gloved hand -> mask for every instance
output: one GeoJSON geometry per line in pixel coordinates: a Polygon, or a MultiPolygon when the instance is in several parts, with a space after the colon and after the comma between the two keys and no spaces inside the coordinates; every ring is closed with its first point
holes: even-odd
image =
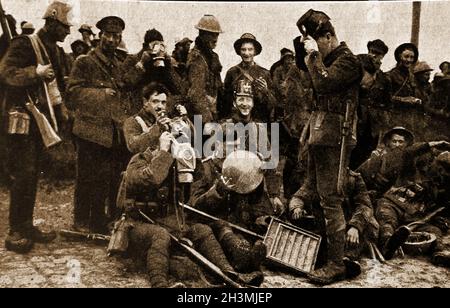
{"type": "Polygon", "coordinates": [[[304,46],[307,53],[308,54],[309,54],[315,51],[319,51],[317,43],[311,36],[308,36],[304,38],[303,43],[304,41],[304,46]]]}

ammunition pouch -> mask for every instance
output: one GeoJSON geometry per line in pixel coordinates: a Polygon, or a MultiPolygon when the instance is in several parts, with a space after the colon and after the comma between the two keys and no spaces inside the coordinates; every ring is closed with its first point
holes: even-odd
{"type": "MultiPolygon", "coordinates": [[[[125,208],[128,213],[133,213],[137,209],[138,209],[152,217],[158,218],[162,218],[167,217],[170,201],[169,194],[169,190],[167,187],[163,187],[158,190],[156,194],[157,196],[156,201],[143,201],[132,199],[125,199],[125,208]]],[[[140,216],[138,215],[136,218],[140,216]]]]}

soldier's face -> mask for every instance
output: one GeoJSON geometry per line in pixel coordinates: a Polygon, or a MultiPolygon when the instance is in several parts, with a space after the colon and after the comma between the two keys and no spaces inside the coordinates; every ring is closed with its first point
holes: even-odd
{"type": "Polygon", "coordinates": [[[64,42],[67,36],[70,35],[70,26],[68,26],[62,23],[58,22],[55,25],[54,30],[54,34],[57,42],[64,42]]]}
{"type": "Polygon", "coordinates": [[[331,49],[332,43],[332,37],[330,33],[327,33],[326,35],[318,37],[316,40],[319,51],[322,55],[324,57],[325,57],[333,50],[331,49]]]}
{"type": "Polygon", "coordinates": [[[288,67],[293,66],[295,63],[295,61],[294,57],[290,56],[286,56],[285,58],[284,56],[283,63],[285,67],[288,67]]]}
{"type": "Polygon", "coordinates": [[[212,50],[216,48],[219,34],[217,33],[208,32],[204,32],[202,35],[204,41],[208,48],[212,50]]]}
{"type": "Polygon", "coordinates": [[[400,56],[400,64],[405,67],[408,68],[412,66],[414,62],[414,52],[411,50],[407,49],[403,51],[400,56]]]}
{"type": "Polygon", "coordinates": [[[427,72],[422,72],[415,75],[418,81],[423,82],[428,82],[431,76],[431,72],[429,71],[427,72]]]}
{"type": "Polygon", "coordinates": [[[109,52],[112,52],[116,50],[120,44],[122,40],[122,33],[103,32],[102,34],[101,32],[100,42],[102,50],[109,52]]]}
{"type": "Polygon", "coordinates": [[[167,107],[167,95],[164,93],[153,93],[149,98],[149,99],[144,101],[144,109],[146,113],[152,114],[156,117],[157,117],[162,113],[166,113],[167,107]]]}
{"type": "Polygon", "coordinates": [[[90,40],[91,38],[91,34],[89,32],[85,31],[84,32],[83,30],[82,35],[83,40],[90,40]]]}
{"type": "Polygon", "coordinates": [[[250,115],[251,111],[252,110],[254,105],[253,98],[249,96],[236,96],[234,104],[235,108],[237,108],[242,115],[246,116],[250,115]]]}
{"type": "Polygon", "coordinates": [[[248,42],[249,43],[243,43],[241,46],[240,51],[240,55],[244,63],[253,63],[255,54],[255,48],[253,44],[248,42]]]}
{"type": "Polygon", "coordinates": [[[398,148],[402,149],[406,147],[406,141],[405,137],[397,134],[393,134],[388,144],[389,149],[393,150],[394,149],[398,148]]]}
{"type": "Polygon", "coordinates": [[[380,69],[381,65],[382,65],[382,61],[384,57],[384,55],[377,52],[371,49],[368,54],[374,59],[374,62],[376,69],[380,69]]]}

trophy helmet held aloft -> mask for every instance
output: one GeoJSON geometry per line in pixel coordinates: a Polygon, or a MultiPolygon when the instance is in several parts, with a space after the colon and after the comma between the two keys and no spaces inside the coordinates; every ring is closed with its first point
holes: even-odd
{"type": "Polygon", "coordinates": [[[261,159],[255,153],[241,150],[237,150],[229,154],[223,163],[222,172],[223,177],[230,180],[228,183],[230,190],[240,194],[248,194],[252,192],[261,185],[264,178],[263,170],[261,169],[262,163],[261,159]]]}
{"type": "Polygon", "coordinates": [[[248,81],[245,79],[241,79],[243,80],[239,80],[238,84],[237,84],[235,92],[234,91],[235,96],[244,96],[253,97],[253,95],[252,84],[248,81]]]}
{"type": "Polygon", "coordinates": [[[322,30],[321,28],[330,21],[330,17],[323,12],[314,10],[310,8],[297,22],[297,26],[301,33],[305,36],[310,36],[314,38],[322,30]]]}
{"type": "Polygon", "coordinates": [[[53,1],[47,8],[45,13],[43,17],[43,19],[54,19],[58,21],[67,26],[73,26],[72,19],[73,18],[72,11],[72,7],[67,3],[60,1],[53,1]]]}
{"type": "Polygon", "coordinates": [[[196,29],[208,32],[217,33],[223,33],[222,29],[218,20],[215,16],[207,14],[203,16],[195,27],[196,29]]]}

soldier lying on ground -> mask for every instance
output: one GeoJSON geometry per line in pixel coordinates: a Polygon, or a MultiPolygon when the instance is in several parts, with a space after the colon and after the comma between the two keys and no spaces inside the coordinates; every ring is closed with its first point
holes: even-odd
{"type": "Polygon", "coordinates": [[[356,171],[361,174],[371,194],[372,202],[378,199],[390,188],[399,181],[405,181],[414,176],[415,170],[414,163],[415,159],[429,152],[434,148],[444,150],[450,146],[449,142],[441,141],[414,143],[414,137],[411,132],[402,127],[395,127],[384,134],[383,141],[384,149],[379,149],[374,151],[369,159],[360,166],[356,171]]]}
{"type": "MultiPolygon", "coordinates": [[[[347,278],[352,278],[360,274],[361,268],[358,261],[362,254],[367,249],[369,242],[376,242],[378,237],[378,232],[379,226],[374,217],[372,204],[362,176],[354,171],[348,170],[345,192],[345,201],[343,204],[343,208],[346,221],[346,245],[344,261],[346,265],[346,274],[347,278]]],[[[313,207],[314,204],[318,205],[319,197],[314,188],[315,186],[310,181],[306,181],[300,189],[294,195],[289,204],[289,213],[292,220],[297,221],[307,214],[305,204],[312,208],[312,212],[318,221],[322,222],[322,234],[324,230],[324,217],[320,207],[313,207]]]]}
{"type": "MultiPolygon", "coordinates": [[[[259,285],[263,280],[258,276],[254,280],[254,276],[238,274],[229,263],[220,245],[209,226],[189,221],[183,226],[179,224],[178,217],[170,206],[174,192],[173,178],[174,150],[174,135],[164,131],[167,118],[163,115],[156,118],[156,122],[162,134],[159,138],[159,147],[149,144],[149,148],[133,157],[124,176],[125,197],[124,206],[124,211],[131,221],[132,227],[129,233],[130,246],[129,251],[137,258],[145,257],[150,280],[153,287],[167,287],[168,283],[170,247],[170,239],[167,229],[173,234],[189,239],[197,250],[218,267],[227,275],[244,283],[259,285]],[[168,229],[143,222],[138,210],[142,210],[147,215],[168,229]]],[[[156,102],[150,101],[148,107],[153,109],[152,114],[157,114],[155,110],[159,108],[164,111],[166,110],[165,102],[161,101],[156,102]]]]}
{"type": "MultiPolygon", "coordinates": [[[[416,221],[423,219],[428,214],[442,206],[446,207],[448,212],[449,206],[450,188],[448,184],[450,179],[450,152],[443,152],[433,159],[428,168],[421,168],[419,175],[414,182],[410,182],[404,185],[392,187],[378,202],[375,215],[380,225],[380,243],[386,258],[391,258],[393,252],[388,251],[388,241],[398,227],[416,221]]],[[[430,222],[418,226],[415,230],[420,232],[428,232],[433,234],[437,237],[435,246],[433,248],[431,261],[435,264],[441,265],[450,266],[450,251],[443,245],[442,238],[443,234],[448,231],[450,224],[447,211],[447,217],[444,215],[435,216],[430,222]]],[[[403,243],[399,242],[398,246],[403,243]]]]}

